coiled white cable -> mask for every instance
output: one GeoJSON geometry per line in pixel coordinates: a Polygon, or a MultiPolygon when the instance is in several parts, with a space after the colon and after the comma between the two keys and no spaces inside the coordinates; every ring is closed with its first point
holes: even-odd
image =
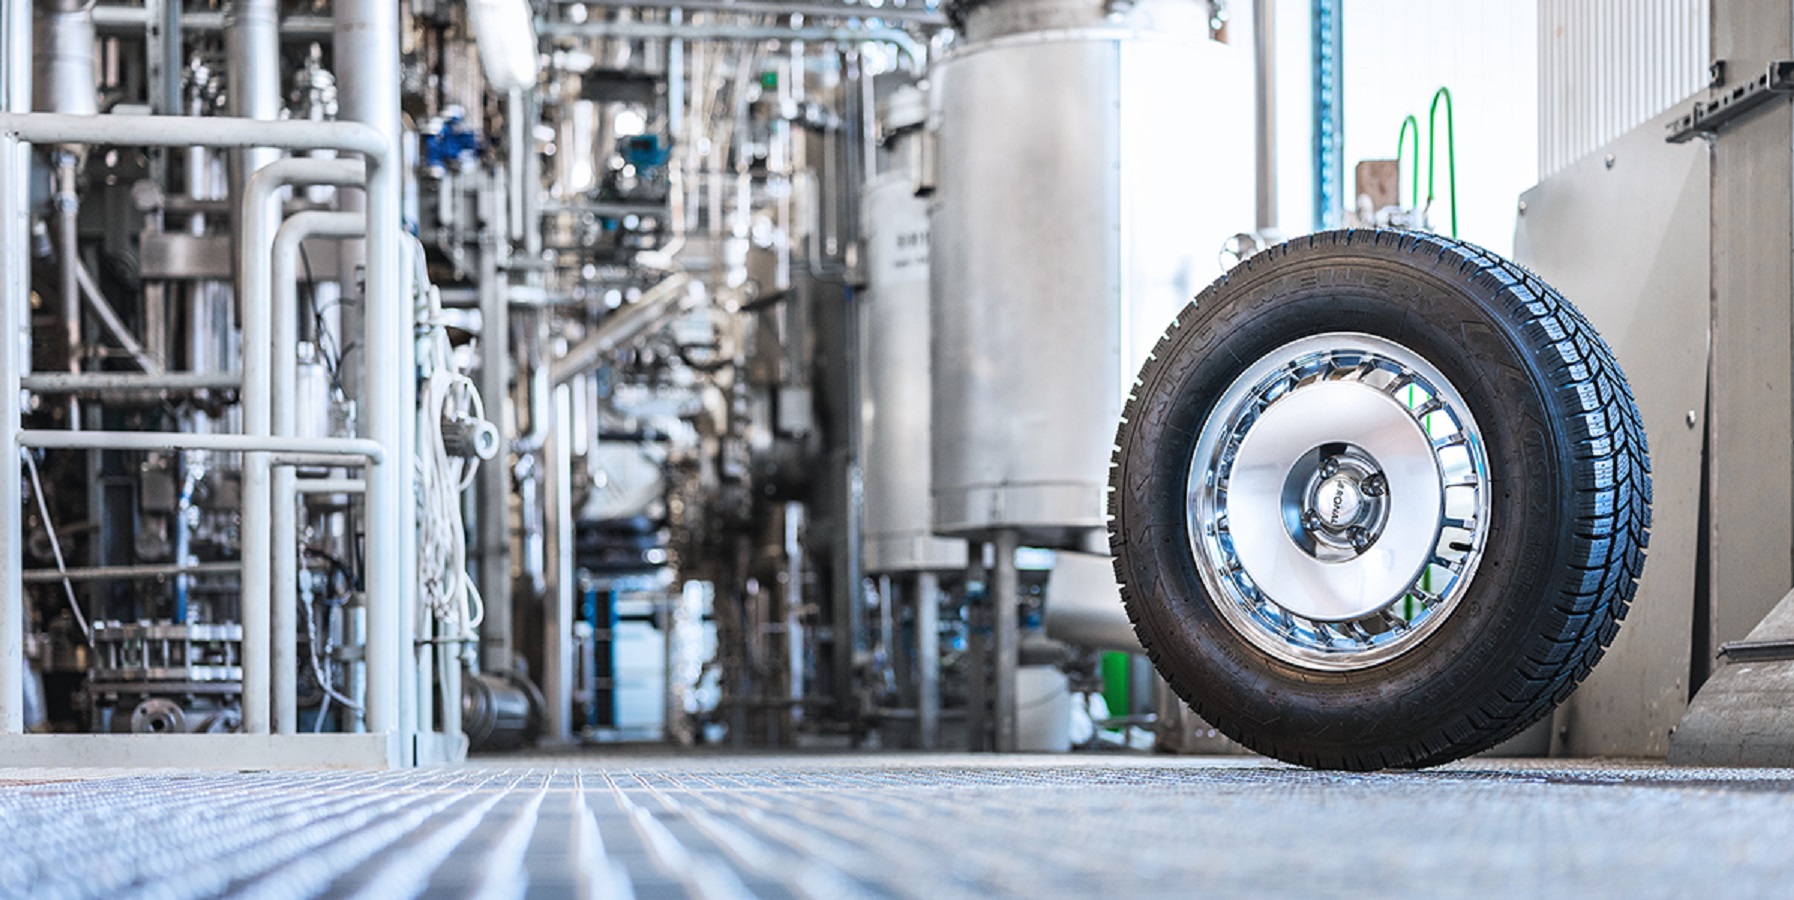
{"type": "Polygon", "coordinates": [[[416,500],[418,508],[417,572],[420,610],[428,609],[438,621],[450,624],[449,632],[467,640],[484,618],[483,600],[466,570],[466,533],[460,500],[461,493],[472,484],[479,460],[452,457],[444,447],[443,422],[459,417],[485,418],[484,403],[473,381],[455,368],[452,349],[442,315],[439,292],[429,283],[423,247],[413,239],[414,287],[422,332],[418,357],[423,376],[418,395],[416,500]]]}

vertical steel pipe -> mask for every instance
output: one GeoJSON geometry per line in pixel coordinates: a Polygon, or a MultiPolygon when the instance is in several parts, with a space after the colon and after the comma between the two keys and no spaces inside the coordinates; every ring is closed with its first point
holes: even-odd
{"type": "MultiPolygon", "coordinates": [[[[485,606],[485,619],[481,629],[484,669],[502,674],[514,669],[509,514],[511,483],[508,448],[502,445],[493,459],[482,464],[476,476],[479,587],[485,606]]],[[[509,309],[506,284],[497,263],[505,237],[500,226],[506,195],[503,177],[495,172],[482,190],[485,224],[481,242],[478,285],[481,323],[479,389],[487,407],[487,417],[500,425],[501,436],[506,432],[504,409],[508,395],[511,363],[509,309]]]]}
{"type": "MultiPolygon", "coordinates": [[[[23,733],[26,671],[23,654],[24,620],[21,461],[17,438],[21,425],[20,378],[29,365],[30,351],[27,311],[29,302],[29,267],[28,151],[14,134],[0,130],[0,734],[23,733]]],[[[28,112],[31,107],[32,14],[29,3],[0,3],[0,109],[8,113],[28,112]]]]}
{"type": "MultiPolygon", "coordinates": [[[[278,223],[279,208],[266,200],[251,203],[249,185],[257,172],[280,156],[279,150],[258,147],[238,149],[230,155],[230,184],[232,195],[243,199],[234,235],[240,252],[236,288],[242,311],[245,377],[243,397],[244,434],[270,435],[267,354],[269,345],[267,308],[258,304],[252,309],[249,298],[258,286],[268,284],[267,251],[278,223]]],[[[271,582],[270,461],[265,453],[250,453],[243,456],[242,487],[243,502],[241,550],[244,569],[241,608],[244,632],[243,659],[243,730],[252,734],[270,731],[271,628],[269,586],[271,582]]],[[[277,120],[280,110],[277,0],[234,0],[225,19],[229,113],[239,118],[277,120]]]]}
{"type": "MultiPolygon", "coordinates": [[[[366,550],[369,559],[391,561],[377,577],[371,567],[367,587],[369,647],[367,721],[371,732],[409,731],[409,716],[401,706],[402,669],[412,643],[415,579],[402,574],[414,561],[416,511],[411,492],[416,390],[411,302],[400,292],[400,193],[398,4],[388,0],[336,0],[333,36],[342,119],[369,125],[383,137],[390,166],[370,171],[365,200],[369,216],[362,329],[361,386],[353,384],[367,435],[392,451],[389,463],[370,472],[366,550]]],[[[344,331],[351,331],[351,319],[345,315],[344,331]]],[[[346,292],[353,283],[352,276],[343,282],[346,292]]]]}
{"type": "MultiPolygon", "coordinates": [[[[302,243],[310,237],[346,238],[365,235],[365,218],[355,213],[310,211],[293,215],[277,231],[272,254],[272,325],[271,382],[272,432],[277,436],[297,436],[298,257],[302,243]]],[[[299,561],[297,472],[283,465],[272,473],[271,681],[274,733],[291,734],[297,731],[297,618],[299,561]]],[[[334,160],[344,172],[335,184],[360,184],[363,180],[359,161],[334,160]]]]}
{"type": "MultiPolygon", "coordinates": [[[[95,67],[96,41],[91,0],[38,0],[34,36],[33,107],[48,112],[89,115],[97,112],[95,67]]],[[[79,204],[77,190],[79,158],[76,147],[61,147],[54,152],[55,180],[53,196],[64,343],[69,371],[80,371],[82,309],[78,231],[79,204]]],[[[71,397],[66,401],[71,429],[80,429],[79,402],[71,397]]]]}
{"type": "MultiPolygon", "coordinates": [[[[278,23],[278,0],[232,0],[225,22],[228,104],[230,115],[255,120],[277,120],[282,110],[278,23]]],[[[243,197],[249,179],[256,171],[280,157],[280,150],[264,147],[252,147],[235,151],[230,158],[230,185],[232,196],[243,197]]],[[[257,208],[252,214],[271,219],[278,217],[278,208],[257,208]]],[[[247,291],[240,272],[237,290],[240,297],[247,291]]],[[[236,232],[240,239],[246,228],[240,221],[236,232]]],[[[269,234],[278,223],[268,221],[269,234]]]]}
{"type": "Polygon", "coordinates": [[[1276,79],[1275,0],[1253,0],[1254,67],[1256,180],[1256,227],[1262,232],[1274,231],[1278,226],[1277,132],[1276,121],[1277,100],[1276,79]]]}
{"type": "Polygon", "coordinates": [[[547,705],[545,736],[552,741],[570,741],[573,677],[572,626],[573,613],[574,529],[571,495],[571,415],[570,388],[565,384],[553,387],[552,420],[548,425],[548,438],[544,446],[545,488],[549,496],[547,521],[550,583],[543,633],[543,688],[547,705]]]}
{"type": "Polygon", "coordinates": [[[994,625],[994,681],[993,704],[995,711],[995,749],[999,752],[1015,752],[1018,743],[1017,710],[1017,671],[1019,664],[1019,642],[1018,619],[1019,577],[1016,565],[1016,553],[1019,543],[1017,531],[1005,529],[997,532],[993,540],[995,558],[989,594],[992,605],[994,625]]]}
{"type": "Polygon", "coordinates": [[[918,683],[918,735],[921,749],[932,750],[937,746],[941,703],[940,682],[939,617],[939,578],[934,572],[924,571],[916,576],[914,601],[916,605],[915,616],[918,683]]]}

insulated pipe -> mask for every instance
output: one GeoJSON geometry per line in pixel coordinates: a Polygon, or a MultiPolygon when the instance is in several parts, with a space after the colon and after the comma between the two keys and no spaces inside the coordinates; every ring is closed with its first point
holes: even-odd
{"type": "Polygon", "coordinates": [[[908,61],[910,72],[919,73],[926,67],[927,51],[911,35],[899,28],[854,28],[705,24],[683,24],[603,21],[590,21],[583,23],[550,22],[539,25],[539,34],[544,38],[606,38],[639,40],[754,41],[862,43],[864,42],[894,44],[908,61]]]}
{"type": "Polygon", "coordinates": [[[36,584],[61,582],[112,581],[168,577],[182,575],[217,574],[233,574],[240,570],[240,564],[228,561],[190,564],[156,564],[39,569],[28,570],[23,573],[24,582],[36,584]]]}
{"type": "MultiPolygon", "coordinates": [[[[98,31],[106,36],[141,37],[149,23],[148,11],[143,7],[133,7],[108,5],[95,8],[93,15],[98,31]]],[[[303,43],[331,37],[333,20],[327,15],[295,14],[284,17],[281,21],[280,37],[287,43],[303,43]]],[[[217,11],[193,10],[181,14],[182,31],[196,35],[215,35],[226,28],[226,15],[217,11]]]]}
{"type": "MultiPolygon", "coordinates": [[[[391,177],[370,177],[365,197],[369,219],[363,304],[343,307],[346,313],[361,312],[365,352],[349,359],[344,376],[361,409],[366,433],[388,448],[403,466],[379,467],[369,474],[367,555],[390,562],[377,577],[368,578],[368,643],[400,653],[390,667],[369,660],[366,719],[371,732],[398,731],[405,747],[412,724],[399,701],[412,674],[400,661],[410,657],[416,602],[416,579],[402,574],[415,563],[416,507],[412,492],[416,395],[412,303],[401,291],[400,268],[400,84],[398,3],[388,0],[335,0],[333,46],[342,118],[378,134],[384,159],[392,161],[391,177]]],[[[353,315],[343,316],[344,331],[353,334],[353,315]]],[[[356,253],[343,254],[345,265],[353,265],[356,253]]],[[[355,284],[352,277],[341,282],[346,293],[355,284]]]]}
{"type": "MultiPolygon", "coordinates": [[[[226,117],[21,115],[0,112],[0,150],[16,141],[236,148],[270,145],[290,150],[332,149],[362,154],[368,163],[368,231],[380,238],[370,242],[368,277],[370,306],[380,314],[366,318],[362,345],[387,349],[376,356],[384,376],[371,383],[392,387],[368,395],[371,444],[386,453],[386,462],[374,465],[369,473],[367,555],[367,588],[369,599],[367,725],[372,732],[398,733],[400,729],[400,663],[408,643],[401,612],[411,595],[402,573],[410,543],[403,537],[416,523],[408,488],[411,439],[407,433],[412,416],[401,412],[416,392],[405,376],[413,368],[408,305],[398,296],[399,211],[397,149],[387,135],[362,123],[262,122],[226,117]]],[[[10,314],[25,308],[27,283],[8,280],[9,293],[0,299],[10,314]]],[[[21,236],[18,241],[0,246],[22,279],[28,242],[21,236]]],[[[258,652],[264,688],[267,675],[266,593],[259,600],[263,629],[258,652]]],[[[0,377],[0,395],[16,398],[18,366],[9,366],[0,377]]],[[[8,535],[13,561],[22,547],[15,528],[8,535]]],[[[265,446],[194,446],[198,449],[263,450],[265,446]]],[[[241,435],[178,435],[182,438],[245,438],[241,435]]],[[[9,173],[16,179],[24,176],[24,160],[18,166],[9,173]]],[[[264,689],[261,704],[265,728],[267,707],[264,689]]],[[[246,655],[252,643],[246,621],[246,655]]],[[[6,198],[21,198],[22,192],[7,191],[6,198]]],[[[6,420],[17,428],[17,414],[6,420]]],[[[261,555],[266,560],[265,530],[261,555]]],[[[252,667],[245,657],[246,678],[252,667]]],[[[257,604],[246,594],[246,606],[257,604]]]]}
{"type": "Polygon", "coordinates": [[[1275,0],[1253,0],[1255,114],[1255,148],[1257,160],[1256,201],[1256,227],[1261,232],[1274,231],[1278,225],[1278,186],[1276,164],[1277,139],[1276,116],[1277,105],[1275,71],[1275,0]]]}
{"type": "MultiPolygon", "coordinates": [[[[168,450],[204,450],[220,452],[270,453],[275,464],[303,464],[321,461],[336,465],[351,465],[355,458],[363,458],[380,468],[389,468],[389,454],[384,447],[366,438],[314,438],[259,436],[223,433],[90,431],[77,433],[55,430],[17,430],[16,443],[21,446],[48,449],[87,449],[145,451],[168,450]]],[[[370,560],[370,570],[381,564],[381,560],[370,560]]]]}
{"type": "Polygon", "coordinates": [[[295,492],[302,494],[337,494],[362,493],[367,485],[363,479],[351,478],[310,478],[296,481],[295,492]]]}
{"type": "MultiPolygon", "coordinates": [[[[16,133],[0,130],[0,734],[20,734],[24,731],[26,666],[23,654],[25,608],[21,572],[23,561],[21,453],[11,449],[21,430],[20,378],[30,367],[28,319],[30,265],[29,260],[28,153],[16,133]]],[[[29,3],[0,3],[0,116],[24,113],[31,109],[32,14],[29,3]]]]}
{"type": "MultiPolygon", "coordinates": [[[[282,112],[277,0],[232,0],[225,19],[227,94],[230,115],[257,120],[276,120],[282,112]]],[[[243,149],[231,155],[229,162],[229,181],[231,197],[243,197],[249,179],[254,173],[281,156],[278,149],[259,147],[243,149]]],[[[239,241],[248,230],[242,220],[252,214],[276,220],[280,211],[270,206],[239,210],[236,234],[239,241]]],[[[248,291],[243,273],[239,272],[237,289],[239,298],[248,291]]]]}
{"type": "MultiPolygon", "coordinates": [[[[515,667],[513,644],[512,583],[510,552],[509,500],[511,493],[511,471],[502,431],[493,461],[476,471],[476,515],[479,586],[486,613],[480,632],[484,670],[508,675],[515,667]]],[[[498,266],[500,249],[506,239],[502,229],[506,199],[503,175],[493,173],[481,194],[486,225],[481,235],[478,290],[481,325],[479,390],[487,405],[487,417],[503,427],[511,372],[508,283],[498,266]]]]}
{"type": "MultiPolygon", "coordinates": [[[[242,318],[243,388],[241,398],[244,435],[265,436],[273,434],[272,411],[277,400],[271,372],[275,322],[273,261],[281,191],[292,184],[353,184],[362,180],[364,165],[354,160],[297,157],[275,161],[252,174],[242,196],[237,267],[242,318]]],[[[271,461],[265,453],[250,453],[242,461],[242,603],[244,675],[243,728],[248,733],[267,733],[271,728],[270,695],[274,665],[271,637],[276,634],[273,559],[275,555],[271,461]]]]}
{"type": "Polygon", "coordinates": [[[66,373],[57,372],[28,375],[20,379],[23,389],[39,394],[123,392],[186,392],[206,390],[235,390],[241,386],[241,378],[234,372],[173,372],[151,373],[104,372],[66,373]]]}
{"type": "Polygon", "coordinates": [[[989,594],[994,616],[994,661],[995,685],[993,696],[995,719],[995,748],[997,752],[1015,752],[1018,745],[1017,702],[1017,672],[1019,665],[1018,599],[1020,594],[1016,555],[1019,544],[1017,531],[1005,529],[997,532],[993,538],[994,564],[989,594]]]}
{"type": "MultiPolygon", "coordinates": [[[[35,108],[57,113],[90,114],[96,113],[95,33],[91,10],[93,0],[38,0],[36,7],[33,90],[35,108]]],[[[53,154],[55,165],[53,202],[63,326],[62,337],[69,372],[79,372],[83,340],[78,227],[79,203],[77,192],[79,147],[58,147],[53,154]]],[[[69,429],[82,428],[79,402],[71,397],[66,402],[69,429]]]]}
{"type": "Polygon", "coordinates": [[[917,634],[918,706],[918,737],[921,750],[931,750],[936,748],[941,707],[939,632],[939,579],[935,573],[924,571],[917,575],[915,585],[915,626],[917,634]]]}
{"type": "Polygon", "coordinates": [[[565,384],[553,387],[553,414],[544,448],[545,489],[549,496],[546,512],[547,546],[550,552],[550,587],[543,614],[543,668],[541,683],[545,697],[545,738],[562,744],[572,739],[573,650],[572,643],[575,532],[571,495],[571,391],[565,384]]]}
{"type": "MultiPolygon", "coordinates": [[[[150,355],[103,296],[97,284],[77,257],[72,257],[72,275],[76,288],[86,299],[93,312],[105,328],[147,375],[160,375],[163,371],[162,365],[150,355]]],[[[77,310],[73,318],[75,325],[79,325],[79,314],[77,310]]],[[[69,245],[73,247],[72,230],[69,245]]]]}
{"type": "Polygon", "coordinates": [[[557,387],[591,371],[612,352],[633,338],[683,312],[694,302],[694,283],[689,275],[675,274],[668,277],[647,290],[632,304],[613,310],[583,339],[562,357],[553,361],[549,367],[549,381],[557,387]]]}
{"type": "Polygon", "coordinates": [[[394,178],[385,165],[391,150],[380,134],[367,126],[352,122],[260,121],[230,117],[103,115],[78,115],[8,112],[0,114],[0,136],[35,144],[72,143],[175,147],[198,146],[222,149],[237,149],[266,146],[289,150],[336,150],[360,154],[372,160],[377,171],[369,177],[394,178]]]}
{"type": "MultiPolygon", "coordinates": [[[[96,33],[93,15],[94,0],[38,0],[34,53],[33,96],[34,107],[41,110],[75,114],[94,114],[97,110],[96,69],[96,33]]],[[[31,4],[12,0],[23,7],[31,4]]]]}
{"type": "MultiPolygon", "coordinates": [[[[277,231],[272,256],[272,430],[277,437],[297,436],[296,384],[298,328],[298,256],[303,242],[312,237],[356,237],[365,235],[365,219],[357,213],[310,211],[291,216],[277,231]]],[[[273,732],[291,735],[297,731],[297,655],[298,555],[297,472],[283,466],[272,473],[272,596],[271,600],[273,732]]],[[[350,176],[331,183],[340,184],[360,183],[359,164],[350,176]]]]}
{"type": "Polygon", "coordinates": [[[911,22],[928,27],[943,27],[948,24],[946,16],[937,10],[924,8],[920,5],[909,7],[854,5],[836,2],[788,2],[782,0],[661,0],[599,0],[584,4],[588,7],[612,9],[668,9],[687,12],[716,12],[787,17],[797,15],[807,18],[829,18],[878,19],[890,22],[911,22]]]}

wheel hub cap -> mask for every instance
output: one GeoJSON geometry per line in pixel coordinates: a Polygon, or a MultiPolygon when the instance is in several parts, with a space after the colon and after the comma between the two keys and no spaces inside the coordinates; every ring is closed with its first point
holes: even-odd
{"type": "Polygon", "coordinates": [[[1374,665],[1414,646],[1439,626],[1465,592],[1486,540],[1489,502],[1487,461],[1480,434],[1462,398],[1435,367],[1403,346],[1368,334],[1336,333],[1298,340],[1257,360],[1225,391],[1202,428],[1191,464],[1189,510],[1191,544],[1199,569],[1224,614],[1251,642],[1286,661],[1317,669],[1342,670],[1374,665]]]}
{"type": "Polygon", "coordinates": [[[1414,581],[1437,540],[1441,502],[1440,475],[1428,437],[1408,410],[1380,390],[1356,382],[1321,383],[1295,391],[1268,408],[1245,436],[1233,464],[1227,507],[1235,551],[1252,580],[1281,606],[1307,619],[1341,621],[1362,617],[1393,602],[1414,581]],[[1375,503],[1368,503],[1362,485],[1379,475],[1389,485],[1375,503]],[[1292,482],[1303,482],[1306,489],[1290,498],[1292,482]]]}

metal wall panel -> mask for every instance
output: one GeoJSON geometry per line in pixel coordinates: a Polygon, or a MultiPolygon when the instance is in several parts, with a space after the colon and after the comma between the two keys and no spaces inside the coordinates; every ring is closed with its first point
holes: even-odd
{"type": "MultiPolygon", "coordinates": [[[[1708,423],[1711,572],[1710,651],[1723,643],[1744,638],[1794,584],[1794,400],[1794,309],[1789,302],[1794,293],[1794,206],[1794,107],[1776,102],[1724,128],[1713,142],[1712,301],[1712,404],[1708,423]]],[[[1794,6],[1784,0],[1718,0],[1713,55],[1727,61],[1728,84],[1737,84],[1794,53],[1794,6]]]]}
{"type": "Polygon", "coordinates": [[[1710,0],[1539,0],[1539,176],[1542,181],[1704,87],[1708,79],[1710,0]]]}

